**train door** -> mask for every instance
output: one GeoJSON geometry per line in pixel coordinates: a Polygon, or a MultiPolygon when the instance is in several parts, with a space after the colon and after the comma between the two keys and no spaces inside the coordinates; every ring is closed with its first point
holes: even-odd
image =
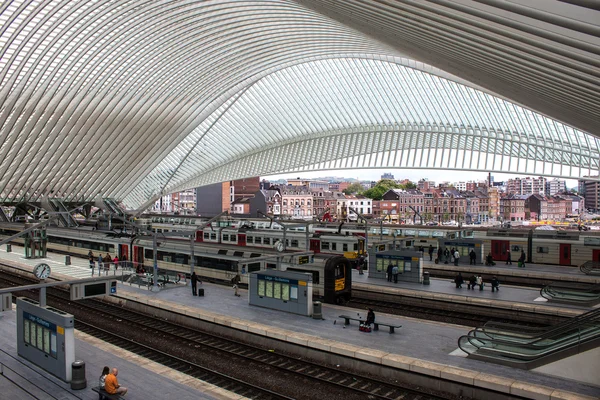
{"type": "Polygon", "coordinates": [[[119,247],[119,257],[123,257],[124,256],[128,258],[129,256],[128,249],[128,245],[124,244],[120,244],[119,247]]]}
{"type": "Polygon", "coordinates": [[[238,234],[237,237],[237,241],[238,241],[237,245],[240,246],[246,246],[246,234],[238,234]]]}
{"type": "Polygon", "coordinates": [[[562,243],[558,246],[560,246],[559,253],[559,264],[562,265],[571,265],[571,244],[562,244],[562,243]]]}
{"type": "Polygon", "coordinates": [[[593,249],[592,252],[593,252],[592,257],[593,255],[592,259],[593,261],[600,262],[600,249],[593,249]]]}
{"type": "Polygon", "coordinates": [[[314,252],[315,253],[320,253],[320,240],[316,239],[310,239],[310,250],[314,252]]]}
{"type": "Polygon", "coordinates": [[[507,252],[510,248],[510,242],[507,240],[491,240],[491,251],[493,259],[499,261],[506,261],[507,257],[507,252]]]}
{"type": "Polygon", "coordinates": [[[134,246],[133,249],[133,261],[136,263],[143,263],[143,247],[139,246],[134,246]]]}

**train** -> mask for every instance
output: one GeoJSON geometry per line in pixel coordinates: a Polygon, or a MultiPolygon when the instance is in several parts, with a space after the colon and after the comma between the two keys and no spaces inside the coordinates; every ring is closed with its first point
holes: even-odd
{"type": "MultiPolygon", "coordinates": [[[[313,294],[328,303],[341,303],[350,300],[352,291],[352,275],[353,261],[340,254],[331,254],[321,253],[314,255],[296,251],[279,251],[272,249],[217,243],[193,242],[193,259],[196,272],[203,281],[227,283],[239,275],[241,284],[248,284],[248,273],[268,269],[277,269],[308,273],[312,274],[313,294]]],[[[94,252],[95,256],[102,255],[125,257],[131,264],[151,268],[154,262],[153,238],[146,236],[137,236],[98,230],[49,227],[46,230],[47,242],[46,247],[48,251],[86,258],[90,250],[94,252]]],[[[158,237],[157,262],[159,270],[170,271],[189,276],[192,257],[192,247],[189,242],[158,237]]],[[[4,237],[11,236],[25,229],[23,224],[9,223],[0,223],[0,235],[4,237]]],[[[14,243],[23,244],[23,239],[14,239],[14,243]]]]}
{"type": "MultiPolygon", "coordinates": [[[[436,251],[441,241],[465,239],[481,240],[481,260],[490,252],[495,261],[506,261],[509,251],[513,261],[518,259],[522,249],[527,255],[527,262],[542,264],[569,266],[579,266],[588,261],[600,261],[600,232],[569,230],[549,230],[518,228],[492,228],[476,227],[460,228],[448,226],[406,226],[375,224],[369,226],[354,224],[307,223],[286,228],[290,247],[305,248],[307,233],[317,239],[320,234],[322,242],[318,245],[309,238],[310,250],[332,254],[341,254],[340,247],[341,239],[336,243],[336,249],[327,248],[330,235],[334,238],[345,238],[351,241],[356,240],[360,250],[353,256],[349,256],[355,260],[363,254],[362,245],[363,240],[369,243],[395,238],[412,240],[412,246],[417,250],[423,250],[432,246],[436,251]]],[[[223,228],[210,227],[201,229],[200,236],[213,235],[209,241],[227,243],[213,230],[220,229],[227,234],[226,238],[231,239],[231,232],[250,226],[275,240],[282,240],[283,225],[263,219],[252,219],[228,222],[229,227],[223,228]]],[[[151,229],[165,232],[181,229],[176,220],[154,220],[150,222],[151,229]]],[[[266,243],[261,238],[261,243],[250,243],[246,240],[245,246],[257,246],[268,247],[272,241],[266,243]]],[[[457,246],[460,253],[466,255],[471,250],[466,246],[457,246]]]]}

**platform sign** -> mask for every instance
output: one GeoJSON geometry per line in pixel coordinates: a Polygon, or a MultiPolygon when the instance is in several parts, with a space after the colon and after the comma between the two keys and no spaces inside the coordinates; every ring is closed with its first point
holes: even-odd
{"type": "Polygon", "coordinates": [[[117,280],[110,280],[112,281],[92,282],[76,284],[71,284],[70,293],[71,291],[71,300],[78,300],[95,297],[99,297],[107,295],[112,295],[117,293],[117,280]]]}
{"type": "Polygon", "coordinates": [[[298,264],[305,264],[309,263],[310,259],[308,255],[304,255],[306,256],[299,256],[298,259],[298,264]]]}
{"type": "Polygon", "coordinates": [[[25,298],[17,298],[17,349],[19,355],[66,382],[70,382],[72,375],[71,364],[75,361],[74,340],[74,316],[50,307],[42,307],[35,301],[25,298]]]}

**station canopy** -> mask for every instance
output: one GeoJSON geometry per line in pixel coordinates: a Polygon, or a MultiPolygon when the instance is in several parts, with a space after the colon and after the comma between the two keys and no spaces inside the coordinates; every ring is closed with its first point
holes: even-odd
{"type": "Polygon", "coordinates": [[[356,168],[406,168],[449,169],[534,174],[575,179],[598,174],[600,167],[600,13],[587,1],[514,0],[509,2],[494,0],[392,0],[136,1],[11,1],[0,2],[0,202],[35,202],[46,196],[74,202],[106,197],[121,201],[130,209],[144,209],[162,194],[232,179],[297,171],[356,168]]]}

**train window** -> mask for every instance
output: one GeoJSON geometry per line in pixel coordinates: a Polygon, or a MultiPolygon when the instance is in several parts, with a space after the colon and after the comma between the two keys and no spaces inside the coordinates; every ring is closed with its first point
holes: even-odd
{"type": "Polygon", "coordinates": [[[285,243],[286,248],[289,247],[290,247],[290,241],[291,240],[287,239],[286,238],[285,243]]]}
{"type": "Polygon", "coordinates": [[[262,238],[260,237],[256,237],[255,240],[255,244],[262,244],[262,238]]]}
{"type": "Polygon", "coordinates": [[[223,234],[222,239],[222,241],[229,241],[229,234],[223,234]]]}
{"type": "Polygon", "coordinates": [[[247,238],[246,242],[252,244],[254,241],[254,237],[252,236],[247,236],[247,238]]]}
{"type": "Polygon", "coordinates": [[[537,247],[537,253],[547,253],[549,252],[549,248],[547,247],[537,247]]]}
{"type": "Polygon", "coordinates": [[[354,251],[358,251],[358,244],[356,243],[354,243],[353,246],[354,251]]]}
{"type": "Polygon", "coordinates": [[[204,233],[203,235],[204,239],[208,239],[210,238],[210,234],[208,232],[204,232],[204,233]]]}
{"type": "Polygon", "coordinates": [[[237,242],[237,235],[233,234],[231,235],[230,236],[230,241],[235,242],[237,242]]]}
{"type": "Polygon", "coordinates": [[[344,277],[344,269],[341,265],[337,265],[335,269],[335,279],[339,279],[344,277]]]}
{"type": "Polygon", "coordinates": [[[296,239],[292,239],[291,242],[291,247],[295,247],[298,248],[299,246],[299,241],[296,239]]]}
{"type": "Polygon", "coordinates": [[[217,240],[217,236],[216,233],[210,233],[210,238],[211,240],[215,240],[215,241],[217,240]]]}
{"type": "Polygon", "coordinates": [[[156,233],[162,233],[162,229],[158,229],[157,228],[156,233]]]}
{"type": "MultiPolygon", "coordinates": [[[[266,237],[265,239],[264,237],[263,244],[268,245],[272,244],[271,243],[271,238],[266,237]]],[[[274,244],[274,240],[273,238],[273,242],[274,244]]]]}
{"type": "Polygon", "coordinates": [[[329,250],[330,246],[329,242],[323,241],[321,243],[321,249],[324,250],[329,250]]]}
{"type": "Polygon", "coordinates": [[[182,254],[176,254],[174,260],[175,258],[175,263],[182,264],[188,264],[188,255],[182,254]]]}
{"type": "Polygon", "coordinates": [[[337,250],[337,244],[336,242],[332,242],[331,245],[331,250],[337,250]]]}
{"type": "Polygon", "coordinates": [[[521,250],[520,246],[516,245],[513,245],[512,247],[512,251],[519,251],[521,250]]]}
{"type": "Polygon", "coordinates": [[[348,245],[347,243],[343,243],[343,250],[344,252],[348,251],[348,245]]]}
{"type": "Polygon", "coordinates": [[[234,251],[233,256],[238,257],[243,257],[244,253],[245,252],[238,251],[234,251]]]}

